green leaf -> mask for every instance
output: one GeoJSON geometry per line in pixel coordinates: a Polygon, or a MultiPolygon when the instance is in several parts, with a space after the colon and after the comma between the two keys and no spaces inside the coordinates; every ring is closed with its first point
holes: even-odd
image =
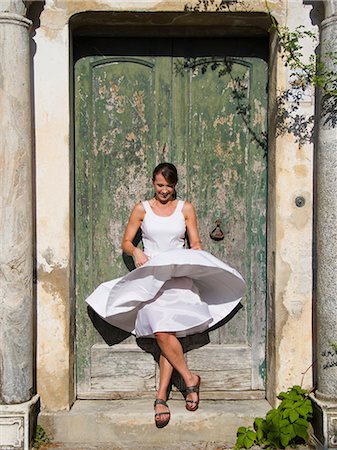
{"type": "Polygon", "coordinates": [[[282,430],[283,433],[284,431],[284,433],[289,435],[290,439],[291,440],[295,438],[296,436],[296,432],[295,434],[294,428],[292,424],[289,424],[287,428],[282,430]]]}
{"type": "Polygon", "coordinates": [[[298,408],[303,406],[304,404],[304,400],[300,400],[302,401],[296,401],[293,406],[293,407],[297,409],[298,408]]]}
{"type": "Polygon", "coordinates": [[[302,418],[299,418],[296,422],[296,424],[302,426],[306,428],[308,428],[309,424],[310,423],[306,420],[302,418]]]}
{"type": "Polygon", "coordinates": [[[286,417],[287,419],[289,415],[292,410],[288,408],[286,409],[284,409],[282,413],[282,417],[286,419],[286,417]]]}
{"type": "Polygon", "coordinates": [[[298,385],[294,385],[291,389],[302,395],[304,395],[308,393],[308,391],[301,388],[302,387],[298,385]]]}
{"type": "Polygon", "coordinates": [[[291,440],[289,435],[287,434],[285,434],[281,433],[280,437],[280,441],[283,446],[283,447],[287,447],[290,441],[291,440]]]}
{"type": "Polygon", "coordinates": [[[292,400],[286,399],[284,400],[283,400],[279,406],[280,409],[284,409],[293,407],[293,403],[294,403],[292,400]]]}
{"type": "Polygon", "coordinates": [[[281,430],[282,429],[288,426],[289,424],[289,420],[285,419],[281,419],[279,422],[279,426],[281,430]]]}
{"type": "Polygon", "coordinates": [[[303,406],[296,408],[297,413],[304,418],[307,418],[308,414],[308,413],[307,409],[305,405],[301,405],[303,406]]]}
{"type": "Polygon", "coordinates": [[[288,424],[287,426],[282,427],[281,432],[285,434],[291,435],[293,433],[293,429],[292,424],[288,424]]]}
{"type": "Polygon", "coordinates": [[[289,417],[291,423],[292,421],[292,423],[296,421],[299,417],[299,415],[297,411],[293,410],[291,412],[290,410],[289,417]]]}
{"type": "Polygon", "coordinates": [[[281,411],[277,410],[275,410],[275,413],[272,418],[272,422],[275,427],[279,427],[280,425],[280,421],[282,417],[282,415],[281,411]]]}
{"type": "Polygon", "coordinates": [[[250,437],[246,436],[244,439],[244,447],[247,448],[247,449],[252,447],[254,441],[248,438],[250,437]]]}
{"type": "Polygon", "coordinates": [[[247,437],[253,441],[254,441],[256,437],[256,433],[253,431],[249,430],[246,435],[247,437]]]}
{"type": "Polygon", "coordinates": [[[294,426],[294,430],[297,436],[301,437],[305,441],[307,441],[308,437],[308,435],[307,428],[299,425],[296,423],[294,423],[293,426],[294,426]]]}
{"type": "Polygon", "coordinates": [[[285,394],[281,397],[279,394],[278,398],[283,398],[281,399],[295,401],[302,399],[301,398],[296,392],[292,391],[286,393],[282,393],[285,394]]]}
{"type": "Polygon", "coordinates": [[[256,434],[256,439],[259,446],[263,441],[264,437],[264,434],[262,428],[258,428],[260,429],[257,429],[256,434]]]}
{"type": "Polygon", "coordinates": [[[289,427],[291,439],[294,439],[296,436],[296,432],[295,432],[293,424],[292,423],[289,427]]]}
{"type": "Polygon", "coordinates": [[[313,409],[311,400],[310,399],[306,399],[304,404],[306,408],[308,416],[309,414],[310,416],[313,412],[313,409]]]}
{"type": "Polygon", "coordinates": [[[260,418],[255,418],[254,423],[254,429],[256,430],[263,427],[264,419],[260,418]]]}
{"type": "Polygon", "coordinates": [[[255,442],[256,436],[255,432],[249,427],[240,427],[237,432],[237,436],[236,447],[240,448],[244,447],[245,448],[250,448],[253,444],[255,442]]]}
{"type": "Polygon", "coordinates": [[[243,446],[245,435],[241,434],[239,435],[238,435],[237,439],[236,444],[240,449],[243,446]]]}
{"type": "Polygon", "coordinates": [[[266,416],[266,421],[269,423],[273,421],[273,417],[274,418],[276,413],[277,413],[275,409],[273,409],[269,411],[266,416]]]}
{"type": "Polygon", "coordinates": [[[270,443],[270,444],[275,446],[275,448],[279,448],[280,446],[280,444],[279,433],[273,431],[273,432],[268,433],[267,438],[270,443]]]}

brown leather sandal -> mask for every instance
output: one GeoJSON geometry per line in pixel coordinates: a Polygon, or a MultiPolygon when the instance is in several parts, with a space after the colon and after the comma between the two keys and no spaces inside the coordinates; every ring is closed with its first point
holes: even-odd
{"type": "MultiPolygon", "coordinates": [[[[155,419],[155,423],[157,427],[158,428],[162,428],[166,426],[169,423],[170,419],[170,411],[166,411],[168,412],[159,412],[155,413],[154,417],[155,419]],[[168,418],[164,420],[157,420],[157,418],[159,418],[164,415],[168,415],[168,418]]],[[[168,408],[167,402],[159,398],[154,401],[154,409],[158,404],[166,406],[168,408]]]]}
{"type": "Polygon", "coordinates": [[[198,377],[198,381],[196,385],[188,387],[187,386],[185,392],[184,390],[184,394],[186,405],[186,409],[193,412],[197,410],[199,405],[200,398],[199,397],[199,391],[201,380],[199,376],[198,377]],[[191,400],[186,398],[188,394],[192,394],[190,393],[197,393],[198,395],[197,400],[191,400]]]}

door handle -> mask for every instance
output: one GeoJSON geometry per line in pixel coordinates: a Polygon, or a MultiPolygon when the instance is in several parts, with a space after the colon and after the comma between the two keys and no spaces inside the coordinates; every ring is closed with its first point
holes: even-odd
{"type": "Polygon", "coordinates": [[[224,234],[220,227],[221,223],[220,219],[215,221],[216,227],[211,231],[210,236],[210,237],[212,240],[219,241],[224,239],[224,234]]]}

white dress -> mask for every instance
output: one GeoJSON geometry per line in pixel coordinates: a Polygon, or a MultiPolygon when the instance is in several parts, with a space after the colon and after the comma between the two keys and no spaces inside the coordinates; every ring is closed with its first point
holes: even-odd
{"type": "Polygon", "coordinates": [[[241,275],[234,269],[204,250],[184,249],[186,225],[182,210],[184,202],[179,200],[173,215],[163,217],[155,214],[147,201],[143,202],[145,216],[141,227],[144,252],[150,259],[146,263],[123,277],[103,283],[85,300],[104,320],[117,327],[134,334],[138,337],[153,337],[156,332],[173,332],[180,337],[202,332],[213,326],[223,319],[236,307],[245,291],[245,283],[241,275]]]}

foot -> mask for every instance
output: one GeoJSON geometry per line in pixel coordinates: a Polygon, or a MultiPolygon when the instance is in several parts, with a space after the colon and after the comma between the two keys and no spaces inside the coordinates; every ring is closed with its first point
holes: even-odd
{"type": "Polygon", "coordinates": [[[157,427],[158,428],[162,428],[166,426],[169,423],[170,419],[170,411],[166,402],[166,401],[163,400],[159,398],[157,398],[154,403],[155,414],[154,419],[155,417],[155,423],[157,427]]]}
{"type": "Polygon", "coordinates": [[[199,391],[201,379],[198,375],[193,375],[192,381],[191,385],[187,386],[185,391],[185,395],[186,409],[190,411],[196,411],[198,408],[200,399],[199,396],[199,391]]]}

